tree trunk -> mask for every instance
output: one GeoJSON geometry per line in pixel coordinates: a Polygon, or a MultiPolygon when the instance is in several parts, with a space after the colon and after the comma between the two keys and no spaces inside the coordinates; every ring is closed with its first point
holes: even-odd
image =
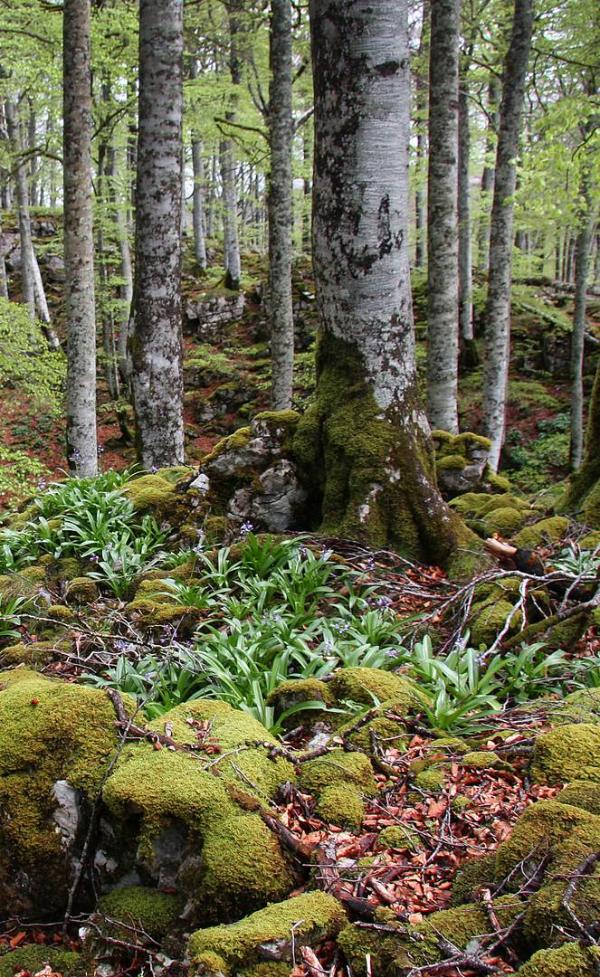
{"type": "Polygon", "coordinates": [[[311,222],[312,174],[313,143],[312,129],[308,123],[304,126],[303,139],[303,160],[305,171],[303,181],[302,226],[301,246],[303,254],[310,254],[312,229],[311,222]]]}
{"type": "Polygon", "coordinates": [[[133,387],[139,457],[145,469],[181,464],[184,456],[182,367],[181,276],[182,119],[183,101],[183,0],[165,0],[159,5],[152,0],[140,0],[140,88],[136,194],[136,258],[132,337],[133,387]]]}
{"type": "Polygon", "coordinates": [[[482,273],[487,274],[489,265],[489,248],[490,228],[489,205],[494,187],[495,173],[495,166],[493,160],[495,151],[498,126],[498,111],[501,89],[501,83],[495,73],[491,72],[488,84],[488,118],[486,142],[486,156],[481,178],[478,232],[478,270],[482,273]]]}
{"type": "Polygon", "coordinates": [[[23,163],[21,155],[22,145],[16,105],[8,99],[5,105],[5,111],[8,134],[12,152],[14,156],[14,185],[19,227],[21,259],[21,275],[23,304],[27,305],[31,319],[35,320],[35,286],[31,224],[29,210],[29,198],[26,165],[23,163]]]}
{"type": "Polygon", "coordinates": [[[415,76],[416,127],[417,131],[415,187],[415,217],[416,231],[415,254],[415,268],[424,268],[427,260],[426,180],[425,163],[427,152],[427,125],[426,121],[428,98],[427,67],[429,60],[430,26],[430,0],[424,0],[422,11],[422,23],[418,54],[418,66],[415,76]]]}
{"type": "MultiPolygon", "coordinates": [[[[234,142],[230,139],[223,139],[220,144],[220,157],[223,203],[224,247],[225,286],[233,290],[239,290],[241,282],[241,263],[238,228],[236,173],[234,142]]],[[[241,68],[238,47],[240,0],[230,0],[228,7],[229,14],[230,50],[229,64],[232,84],[237,87],[241,82],[241,68]]],[[[229,110],[225,113],[227,121],[235,121],[237,96],[231,98],[229,110]]]]}
{"type": "Polygon", "coordinates": [[[428,379],[427,392],[429,421],[434,428],[456,433],[458,429],[457,394],[458,347],[458,235],[457,212],[458,146],[458,88],[460,0],[431,0],[431,25],[429,91],[428,241],[428,379]]]}
{"type": "Polygon", "coordinates": [[[472,351],[473,346],[472,267],[471,232],[471,206],[469,176],[470,148],[469,94],[466,65],[460,81],[459,98],[458,186],[459,255],[458,259],[459,273],[459,322],[460,336],[464,352],[472,351]]]}
{"type": "Polygon", "coordinates": [[[316,401],[300,422],[293,444],[311,492],[312,512],[320,512],[323,530],[368,540],[373,545],[392,545],[419,558],[445,560],[451,555],[461,525],[437,493],[428,423],[418,404],[408,249],[408,205],[409,77],[406,0],[356,0],[349,9],[346,0],[310,0],[315,103],[314,263],[320,324],[318,348],[316,401]]]}
{"type": "Polygon", "coordinates": [[[489,462],[493,470],[497,469],[504,439],[505,425],[505,407],[510,351],[510,309],[511,299],[514,195],[516,186],[516,160],[518,155],[525,81],[533,27],[533,0],[515,0],[514,16],[511,40],[505,63],[495,173],[495,180],[490,233],[490,261],[488,295],[486,309],[484,387],[483,411],[485,434],[492,440],[489,462]]]}
{"type": "Polygon", "coordinates": [[[91,149],[92,118],[90,47],[90,0],[64,0],[64,67],[63,110],[64,124],[63,147],[64,169],[64,230],[65,298],[68,340],[67,409],[67,455],[70,468],[81,476],[95,475],[97,471],[96,387],[96,351],[91,149]]]}
{"type": "Polygon", "coordinates": [[[192,157],[193,179],[193,225],[194,251],[197,264],[201,271],[206,270],[207,262],[205,230],[204,199],[205,195],[204,186],[204,165],[202,153],[203,149],[202,142],[196,134],[192,134],[192,157]]]}
{"type": "MultiPolygon", "coordinates": [[[[592,164],[587,144],[591,130],[591,123],[580,125],[583,156],[581,166],[579,203],[579,225],[575,246],[575,285],[573,326],[571,342],[571,388],[570,465],[572,471],[576,471],[581,465],[583,457],[583,408],[584,404],[583,379],[583,366],[586,320],[586,299],[587,285],[594,231],[594,207],[592,198],[591,175],[592,164]]],[[[596,86],[590,81],[587,86],[587,94],[591,98],[597,93],[596,86]]]]}
{"type": "Polygon", "coordinates": [[[273,410],[289,409],[292,403],[294,355],[294,331],[292,297],[292,243],[293,217],[292,194],[293,187],[292,168],[293,121],[292,110],[292,15],[291,0],[271,0],[271,79],[269,109],[269,135],[271,159],[268,199],[269,241],[269,274],[272,378],[271,401],[273,410]]]}

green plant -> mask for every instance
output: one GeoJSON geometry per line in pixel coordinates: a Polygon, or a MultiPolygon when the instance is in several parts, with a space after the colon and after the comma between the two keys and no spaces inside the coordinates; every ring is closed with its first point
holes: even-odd
{"type": "Polygon", "coordinates": [[[0,591],[0,641],[21,637],[18,629],[21,623],[21,615],[25,608],[30,606],[31,602],[27,598],[18,596],[14,597],[5,597],[0,591]]]}
{"type": "Polygon", "coordinates": [[[583,582],[596,580],[600,571],[600,551],[581,550],[573,543],[561,550],[557,557],[552,560],[554,569],[583,582]]]}

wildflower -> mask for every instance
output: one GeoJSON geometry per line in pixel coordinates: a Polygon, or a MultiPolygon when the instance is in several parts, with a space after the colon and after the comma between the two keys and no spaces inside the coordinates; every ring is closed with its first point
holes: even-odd
{"type": "Polygon", "coordinates": [[[253,523],[248,520],[243,523],[240,528],[240,535],[245,536],[252,532],[254,528],[253,523]]]}

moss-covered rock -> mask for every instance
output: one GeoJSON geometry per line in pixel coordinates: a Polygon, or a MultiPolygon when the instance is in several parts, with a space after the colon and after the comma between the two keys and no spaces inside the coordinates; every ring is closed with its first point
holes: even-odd
{"type": "Polygon", "coordinates": [[[532,776],[539,782],[552,784],[563,783],[575,780],[590,780],[600,782],[600,725],[588,723],[562,725],[536,738],[532,767],[532,776]]]}
{"type": "MultiPolygon", "coordinates": [[[[278,715],[292,708],[296,709],[302,703],[322,703],[324,711],[335,704],[335,698],[329,684],[315,678],[308,678],[285,681],[270,693],[267,700],[269,705],[275,706],[278,715]]],[[[319,715],[319,711],[308,707],[305,711],[301,710],[295,711],[289,720],[295,724],[302,721],[314,722],[319,715]]]]}
{"type": "Polygon", "coordinates": [[[0,977],[11,977],[24,971],[34,975],[40,973],[48,964],[52,973],[58,973],[65,977],[86,977],[86,963],[81,954],[52,946],[26,945],[6,953],[0,957],[0,977]]]}
{"type": "Polygon", "coordinates": [[[491,751],[470,751],[462,756],[461,763],[463,766],[475,769],[479,769],[496,768],[502,766],[507,766],[495,752],[491,751]]]}
{"type": "Polygon", "coordinates": [[[106,694],[98,690],[49,680],[24,668],[0,673],[0,907],[9,912],[36,912],[40,915],[64,909],[75,857],[85,822],[83,802],[93,803],[116,745],[114,709],[106,694]],[[58,812],[69,802],[71,806],[70,825],[65,826],[58,812]],[[56,785],[65,784],[61,791],[56,785]]]}
{"type": "Polygon", "coordinates": [[[7,646],[0,651],[0,661],[4,667],[11,667],[21,665],[31,665],[38,666],[47,664],[55,658],[57,648],[65,649],[70,647],[68,643],[57,641],[39,641],[26,644],[22,642],[14,645],[7,646]]]}
{"type": "MultiPolygon", "coordinates": [[[[338,941],[352,968],[357,977],[366,977],[370,972],[381,977],[394,977],[412,968],[437,963],[448,954],[440,948],[439,939],[440,935],[457,947],[464,949],[471,940],[489,931],[489,919],[482,906],[471,903],[462,906],[433,913],[422,923],[414,927],[398,926],[398,936],[385,932],[364,929],[353,925],[347,927],[339,934],[338,941]]],[[[518,914],[522,907],[514,896],[499,897],[494,902],[495,912],[504,925],[508,925],[518,914]]]]}
{"type": "Polygon", "coordinates": [[[560,516],[551,516],[524,528],[514,538],[514,542],[516,546],[526,549],[533,549],[549,542],[557,542],[564,538],[569,528],[569,521],[566,517],[560,516]]]}
{"type": "Polygon", "coordinates": [[[198,740],[210,742],[211,750],[204,755],[153,749],[149,743],[128,747],[104,788],[103,799],[123,836],[134,836],[129,845],[137,869],[159,887],[174,887],[188,898],[196,918],[205,922],[229,920],[285,896],[293,885],[293,876],[275,837],[258,814],[281,784],[294,779],[294,768],[280,757],[270,758],[268,750],[277,743],[259,722],[223,703],[197,699],[164,715],[150,726],[162,731],[169,722],[174,740],[183,744],[198,745],[198,740]]]}
{"type": "Polygon", "coordinates": [[[482,605],[474,605],[472,609],[472,618],[470,624],[472,644],[476,647],[489,646],[503,629],[507,621],[512,614],[510,633],[516,630],[520,625],[522,618],[521,612],[513,613],[514,605],[505,599],[489,599],[482,605]]]}
{"type": "Polygon", "coordinates": [[[438,767],[431,767],[420,771],[416,774],[414,782],[416,787],[429,792],[438,792],[444,787],[445,781],[445,774],[443,769],[438,767]]]}
{"type": "Polygon", "coordinates": [[[327,754],[302,764],[299,776],[299,784],[302,790],[318,796],[325,788],[349,784],[354,785],[366,796],[373,796],[378,791],[371,762],[364,754],[357,752],[348,753],[341,750],[334,750],[327,754]]]}
{"type": "Polygon", "coordinates": [[[350,700],[371,705],[393,699],[400,709],[403,702],[406,712],[419,704],[415,686],[406,679],[390,672],[375,668],[357,667],[352,667],[338,670],[332,677],[330,684],[331,691],[337,700],[350,700]]]}
{"type": "Polygon", "coordinates": [[[325,821],[332,824],[355,829],[359,829],[364,817],[364,805],[360,791],[350,785],[336,785],[323,788],[321,792],[315,809],[317,814],[325,821]]]}
{"type": "Polygon", "coordinates": [[[567,785],[557,796],[557,800],[561,803],[570,805],[587,811],[595,815],[600,816],[600,788],[596,782],[575,780],[567,785]]]}
{"type": "Polygon", "coordinates": [[[379,833],[375,847],[379,850],[390,848],[401,850],[418,851],[423,847],[423,841],[420,834],[413,828],[409,825],[400,824],[392,825],[383,828],[379,833]]]}
{"type": "MultiPolygon", "coordinates": [[[[96,911],[102,916],[111,918],[110,931],[113,936],[115,927],[119,931],[119,923],[142,930],[153,938],[159,940],[175,928],[184,907],[183,900],[176,895],[141,886],[133,886],[114,890],[101,898],[96,911]]],[[[126,929],[118,934],[126,939],[126,929]]]]}
{"type": "Polygon", "coordinates": [[[92,604],[98,599],[99,593],[98,586],[95,580],[87,576],[82,576],[74,578],[68,582],[66,593],[66,599],[70,604],[83,605],[92,604]]]}
{"type": "Polygon", "coordinates": [[[500,507],[494,509],[483,518],[483,531],[487,537],[496,534],[508,538],[513,537],[516,532],[523,527],[526,520],[526,516],[524,512],[512,507],[500,507]]]}
{"type": "Polygon", "coordinates": [[[519,977],[597,977],[600,960],[600,954],[596,947],[584,947],[574,941],[557,948],[543,949],[536,952],[518,971],[519,977]]]}
{"type": "Polygon", "coordinates": [[[453,882],[452,889],[452,905],[459,905],[470,902],[475,898],[475,892],[482,887],[493,888],[495,884],[496,874],[496,856],[493,852],[477,858],[470,859],[462,864],[453,882]]]}
{"type": "Polygon", "coordinates": [[[280,960],[290,962],[292,958],[292,932],[297,945],[314,945],[326,938],[334,937],[346,922],[345,912],[335,898],[322,892],[311,892],[275,905],[271,905],[232,925],[222,925],[196,931],[189,940],[188,952],[191,962],[191,972],[199,977],[215,977],[246,973],[260,974],[259,970],[245,970],[260,965],[261,961],[271,960],[276,949],[280,960]]]}
{"type": "Polygon", "coordinates": [[[537,801],[521,815],[514,828],[511,836],[500,845],[496,854],[495,876],[498,881],[505,879],[517,866],[521,867],[519,872],[513,875],[511,886],[518,889],[529,870],[538,865],[543,858],[580,826],[589,826],[595,829],[600,822],[596,816],[585,811],[566,804],[562,804],[555,800],[537,801]]]}
{"type": "Polygon", "coordinates": [[[570,694],[560,703],[555,704],[551,715],[553,723],[600,723],[600,688],[582,689],[570,694]]]}

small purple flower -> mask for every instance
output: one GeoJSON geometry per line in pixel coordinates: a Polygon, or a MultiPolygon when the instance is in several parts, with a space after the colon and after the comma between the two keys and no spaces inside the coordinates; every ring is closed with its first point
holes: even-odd
{"type": "Polygon", "coordinates": [[[158,470],[157,466],[153,465],[152,465],[150,469],[150,472],[151,474],[155,474],[158,470]]]}
{"type": "Polygon", "coordinates": [[[248,520],[243,523],[240,528],[240,535],[245,536],[252,532],[254,528],[253,523],[248,520]]]}
{"type": "Polygon", "coordinates": [[[384,609],[388,608],[392,605],[393,601],[387,596],[383,595],[378,598],[375,603],[377,607],[384,609]]]}

